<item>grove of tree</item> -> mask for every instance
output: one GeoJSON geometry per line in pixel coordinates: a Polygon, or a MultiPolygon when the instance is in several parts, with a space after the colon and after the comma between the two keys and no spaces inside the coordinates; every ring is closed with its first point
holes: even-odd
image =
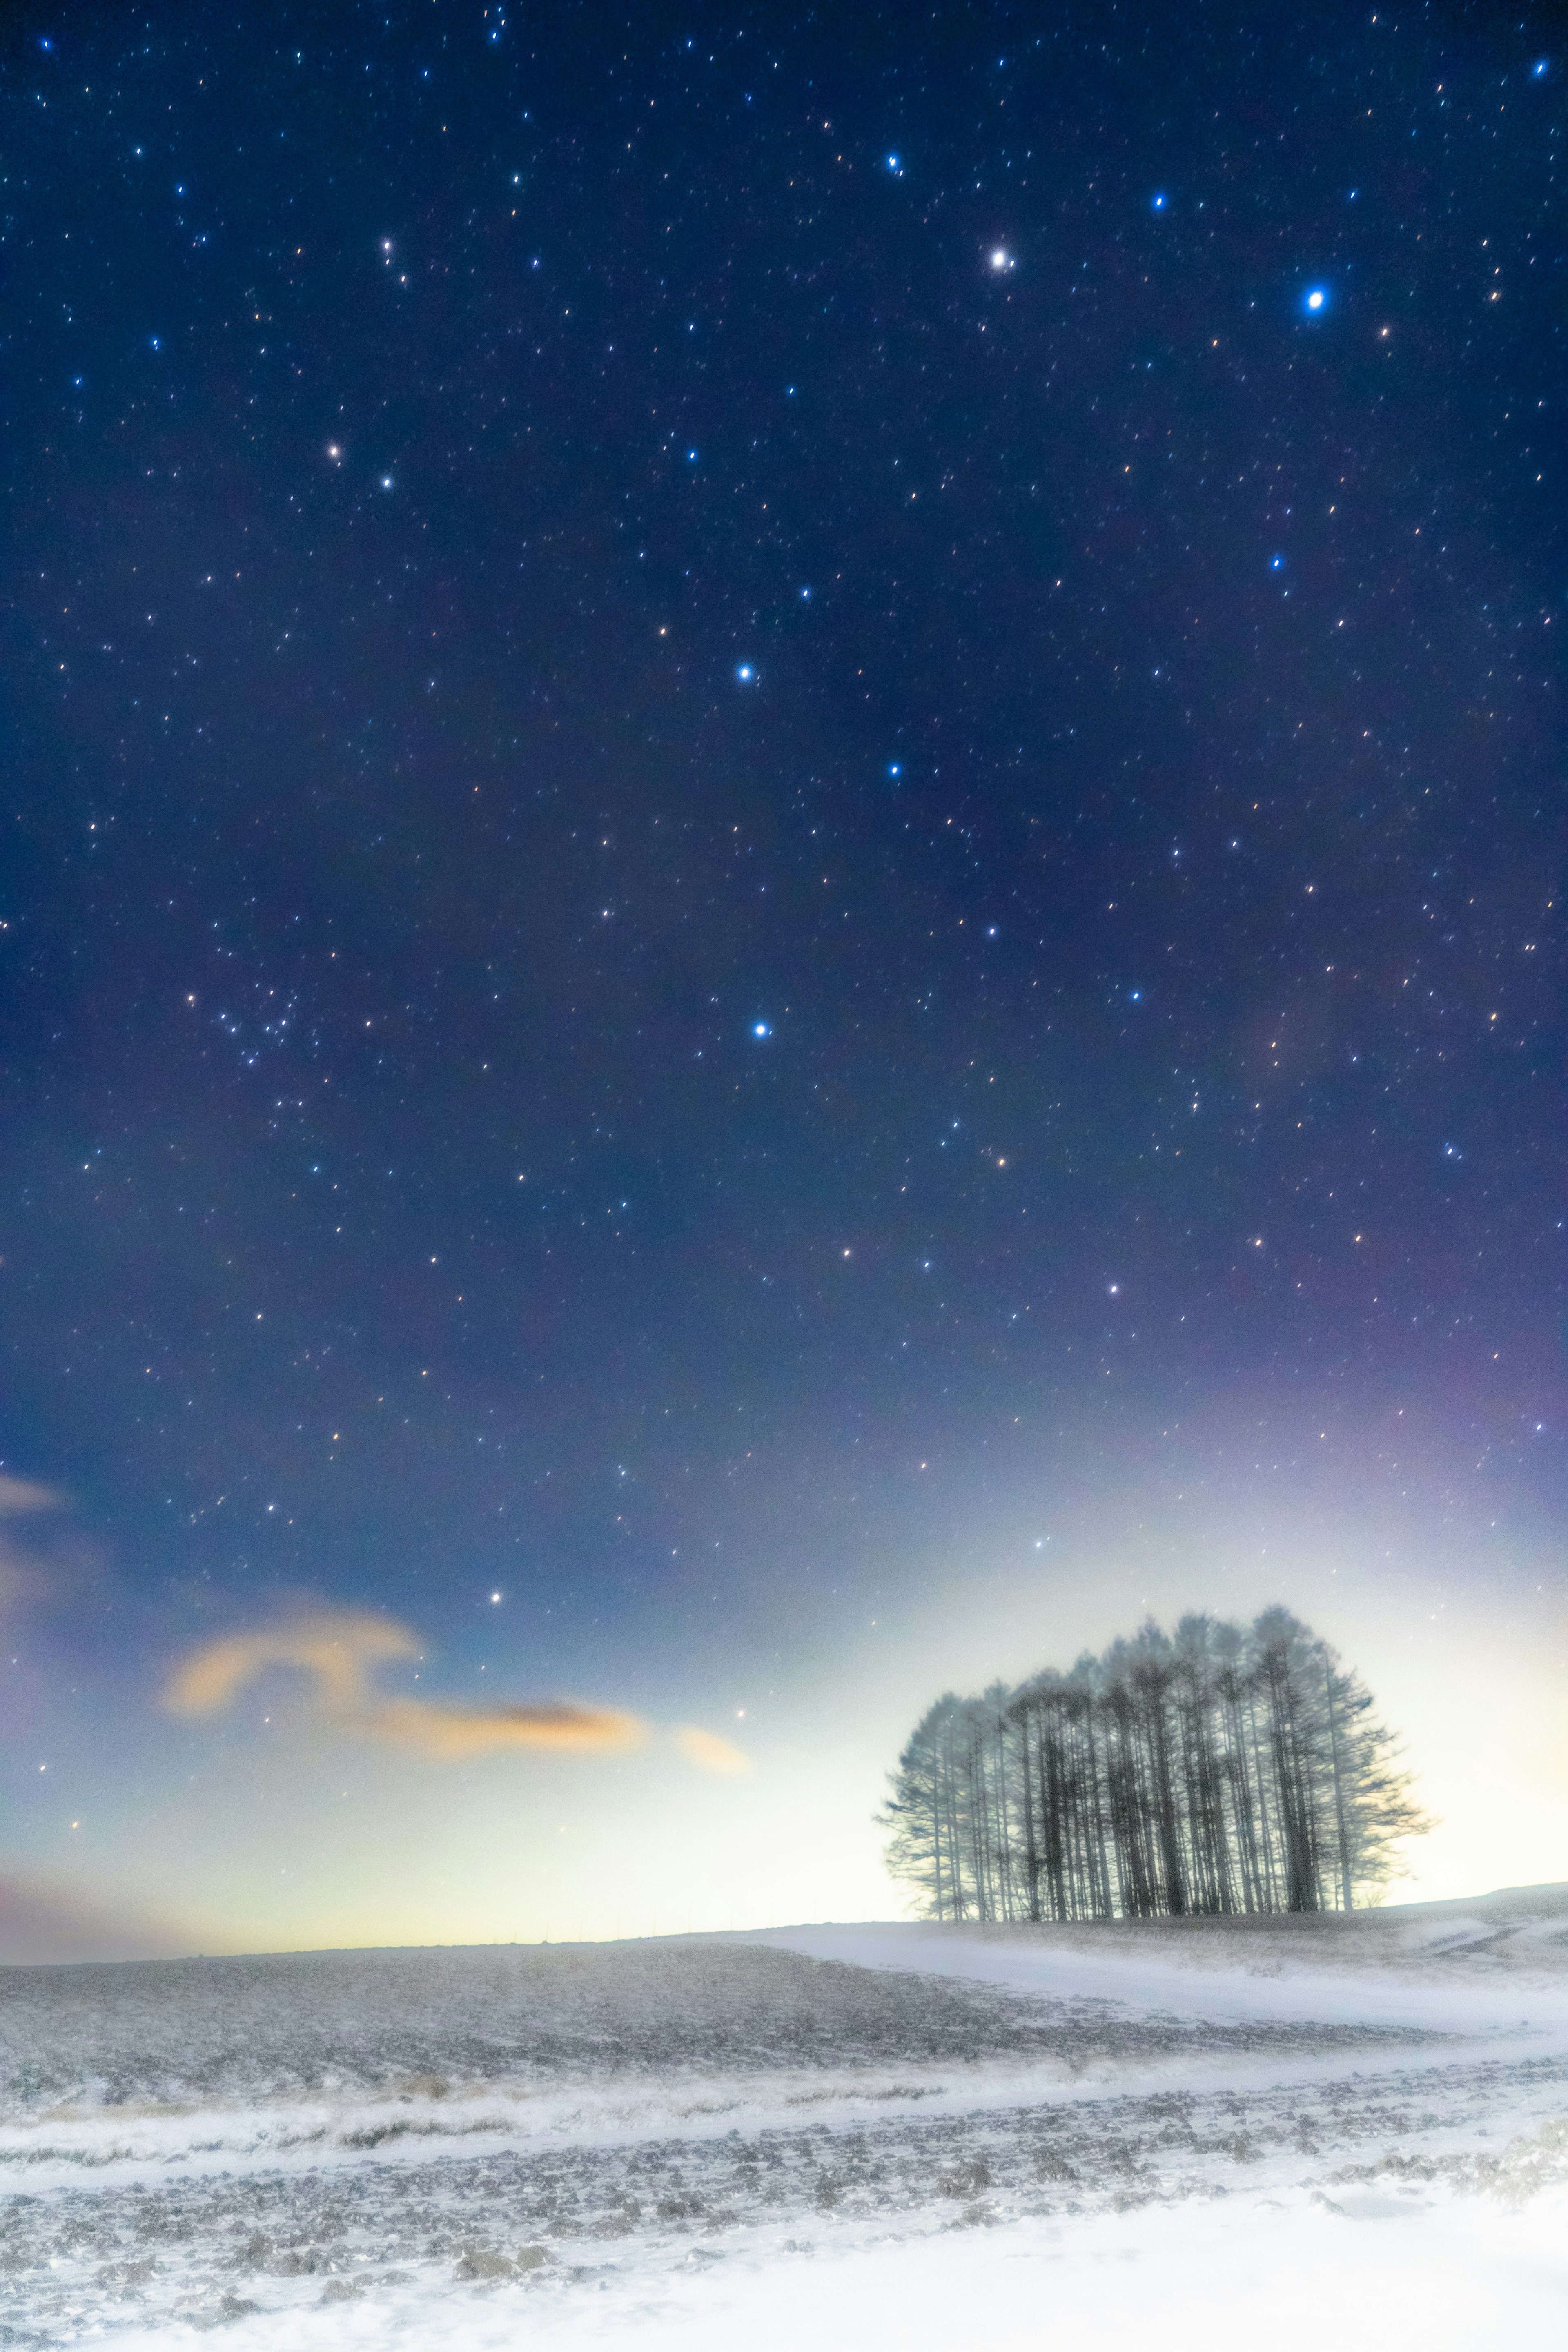
{"type": "Polygon", "coordinates": [[[1362,1679],[1285,1608],[1270,1607],[1250,1627],[1188,1614],[1169,1635],[1152,1621],[1097,1658],[1085,1653],[1068,1673],[1043,1670],[1014,1690],[998,1684],[977,1697],[943,1696],[925,1714],[900,1759],[881,1822],[889,1831],[888,1868],[913,1890],[925,1914],[942,1920],[1073,1920],[1135,1916],[1349,1910],[1376,1900],[1398,1866],[1398,1846],[1434,1825],[1411,1795],[1411,1777],[1362,1679]]]}

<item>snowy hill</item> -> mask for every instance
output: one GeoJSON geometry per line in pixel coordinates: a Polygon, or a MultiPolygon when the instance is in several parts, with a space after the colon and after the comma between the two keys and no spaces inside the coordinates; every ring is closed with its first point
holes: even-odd
{"type": "Polygon", "coordinates": [[[0,1970],[0,2333],[13,2344],[166,2345],[220,2321],[235,2347],[518,2340],[669,2342],[859,2342],[870,2324],[915,2346],[944,2342],[984,2303],[991,2343],[1037,2342],[1042,2317],[1121,2315],[1179,2344],[1234,2322],[1302,2345],[1318,2297],[1348,2295],[1435,2345],[1478,2345],[1563,2310],[1568,2284],[1568,1887],[1556,1885],[1352,1916],[1126,1923],[1076,1928],[831,1926],[620,1945],[339,1953],[0,1970]],[[1280,2301],[1281,2275],[1312,2284],[1280,2301]]]}

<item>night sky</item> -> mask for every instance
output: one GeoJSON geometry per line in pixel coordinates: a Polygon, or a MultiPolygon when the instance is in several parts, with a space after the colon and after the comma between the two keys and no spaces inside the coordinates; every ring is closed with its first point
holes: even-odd
{"type": "Polygon", "coordinates": [[[901,1738],[938,1689],[1019,1675],[1158,1613],[1291,1603],[1368,1674],[1446,1822],[1422,1865],[1432,1892],[1566,1874],[1563,1172],[1564,94],[1568,56],[1541,7],[722,9],[388,5],[16,11],[4,56],[3,1102],[0,1220],[5,1598],[0,1849],[20,1916],[114,1916],[91,1935],[294,1943],[585,1933],[893,1910],[868,1817],[901,1738]],[[503,1710],[563,1700],[637,1717],[641,1746],[567,1748],[503,1710]],[[169,1676],[237,1642],[203,1708],[171,1713],[169,1676]]]}

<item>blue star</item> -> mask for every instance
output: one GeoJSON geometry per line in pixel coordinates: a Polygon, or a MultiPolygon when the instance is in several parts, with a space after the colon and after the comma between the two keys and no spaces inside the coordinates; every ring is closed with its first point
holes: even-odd
{"type": "Polygon", "coordinates": [[[736,673],[737,680],[747,685],[754,680],[755,673],[752,666],[748,663],[742,663],[737,666],[736,673]]]}
{"type": "Polygon", "coordinates": [[[1277,553],[1269,559],[1269,567],[1271,571],[1277,572],[1283,568],[1285,560],[1282,555],[1277,553]]]}
{"type": "Polygon", "coordinates": [[[1167,199],[1163,193],[1156,193],[1152,199],[1152,209],[1158,212],[1166,208],[1167,199]]]}
{"type": "Polygon", "coordinates": [[[1308,289],[1303,299],[1303,308],[1309,314],[1316,316],[1323,313],[1328,307],[1329,298],[1328,289],[1320,284],[1308,289]]]}
{"type": "Polygon", "coordinates": [[[751,1034],[755,1038],[760,1040],[768,1038],[773,1034],[771,1024],[765,1021],[760,1020],[752,1024],[751,1034]]]}

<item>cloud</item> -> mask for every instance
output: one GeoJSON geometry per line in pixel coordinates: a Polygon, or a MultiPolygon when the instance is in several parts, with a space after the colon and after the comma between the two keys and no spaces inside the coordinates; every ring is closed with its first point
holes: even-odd
{"type": "MultiPolygon", "coordinates": [[[[258,1675],[276,1666],[293,1667],[314,1678],[313,1700],[321,1717],[340,1727],[438,1760],[456,1760],[508,1748],[586,1753],[623,1750],[641,1743],[649,1727],[625,1710],[563,1700],[471,1707],[425,1697],[384,1696],[374,1687],[373,1670],[384,1663],[411,1660],[422,1654],[416,1637],[405,1627],[372,1612],[317,1611],[203,1645],[180,1663],[164,1689],[163,1704],[174,1714],[195,1719],[220,1712],[258,1675]]],[[[729,1741],[693,1725],[674,1731],[674,1743],[688,1761],[704,1770],[730,1776],[750,1770],[749,1759],[729,1741]]]]}
{"type": "Polygon", "coordinates": [[[416,1636],[391,1620],[363,1612],[340,1612],[302,1616],[264,1630],[210,1642],[183,1661],[163,1693],[169,1711],[192,1718],[226,1708],[254,1676],[278,1664],[298,1668],[315,1678],[315,1701],[322,1716],[342,1727],[439,1759],[456,1759],[507,1748],[568,1750],[580,1753],[623,1749],[639,1742],[647,1729],[637,1717],[623,1711],[559,1700],[532,1706],[498,1704],[476,1709],[420,1697],[386,1697],[375,1691],[370,1675],[375,1665],[421,1655],[416,1636]]]}
{"type": "Polygon", "coordinates": [[[48,1563],[29,1543],[15,1541],[4,1523],[59,1510],[67,1498],[45,1486],[0,1472],[0,1602],[40,1599],[51,1589],[48,1563]]]}
{"type": "Polygon", "coordinates": [[[531,1706],[498,1706],[480,1710],[445,1706],[437,1702],[405,1700],[384,1702],[367,1727],[378,1737],[437,1758],[458,1758],[509,1748],[565,1749],[584,1752],[626,1748],[638,1744],[646,1734],[640,1719],[623,1711],[563,1702],[531,1706]]]}
{"type": "Polygon", "coordinates": [[[751,1768],[750,1759],[739,1748],[723,1738],[695,1726],[683,1726],[677,1728],[674,1736],[677,1746],[689,1761],[706,1770],[725,1775],[746,1773],[751,1768]]]}
{"type": "Polygon", "coordinates": [[[334,1716],[352,1717],[376,1705],[367,1670],[376,1663],[418,1656],[418,1643],[409,1632],[387,1620],[364,1613],[344,1612],[297,1619],[260,1632],[216,1641],[193,1654],[175,1673],[165,1692],[165,1703],[172,1712],[195,1717],[225,1708],[248,1681],[273,1665],[290,1665],[315,1675],[323,1710],[334,1716]]]}
{"type": "Polygon", "coordinates": [[[0,1868],[0,1965],[18,1966],[134,1959],[186,1954],[207,1940],[190,1927],[158,1919],[132,1906],[87,1893],[65,1881],[0,1868]]]}
{"type": "Polygon", "coordinates": [[[61,1507],[65,1498],[55,1491],[39,1484],[16,1478],[0,1472],[0,1518],[54,1509],[61,1507]]]}

